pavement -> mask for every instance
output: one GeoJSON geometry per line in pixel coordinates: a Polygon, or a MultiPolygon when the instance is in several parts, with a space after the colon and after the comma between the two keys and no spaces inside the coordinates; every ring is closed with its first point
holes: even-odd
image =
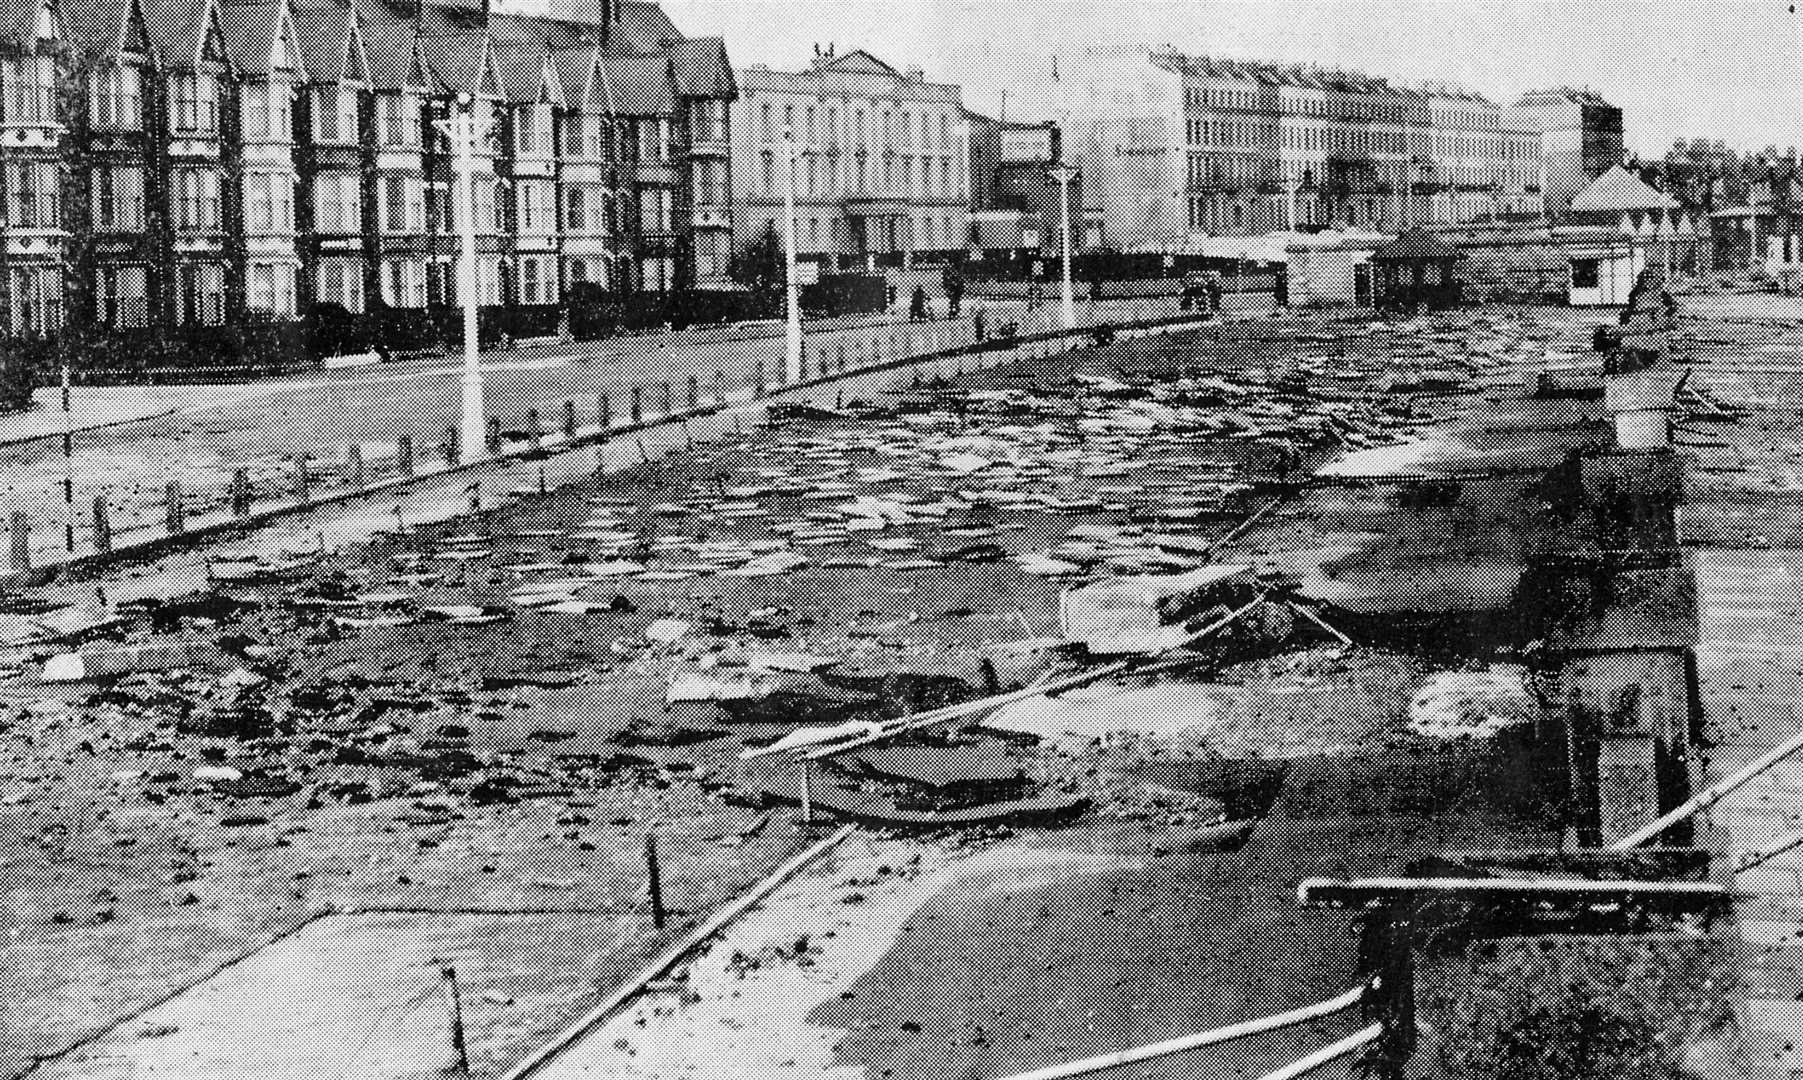
{"type": "Polygon", "coordinates": [[[30,411],[0,416],[0,446],[57,438],[66,430],[83,433],[114,426],[141,422],[171,414],[182,407],[169,393],[159,393],[153,388],[83,388],[72,393],[71,409],[66,420],[60,404],[60,387],[41,388],[34,393],[35,407],[30,411]]]}

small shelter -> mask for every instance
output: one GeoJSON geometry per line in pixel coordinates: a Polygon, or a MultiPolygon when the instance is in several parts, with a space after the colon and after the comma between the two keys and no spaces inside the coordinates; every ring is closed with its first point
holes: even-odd
{"type": "Polygon", "coordinates": [[[1398,311],[1441,310],[1457,306],[1461,296],[1460,284],[1453,275],[1454,265],[1461,257],[1460,253],[1436,237],[1419,228],[1410,228],[1392,241],[1375,249],[1371,255],[1376,281],[1376,303],[1379,308],[1398,311]]]}
{"type": "Polygon", "coordinates": [[[1628,304],[1633,286],[1649,263],[1649,251],[1662,244],[1663,262],[1671,260],[1671,248],[1681,232],[1695,233],[1688,220],[1682,219],[1676,199],[1655,189],[1622,165],[1615,165],[1592,181],[1572,202],[1569,218],[1585,224],[1559,230],[1567,240],[1571,274],[1568,298],[1573,306],[1618,306],[1628,304]]]}

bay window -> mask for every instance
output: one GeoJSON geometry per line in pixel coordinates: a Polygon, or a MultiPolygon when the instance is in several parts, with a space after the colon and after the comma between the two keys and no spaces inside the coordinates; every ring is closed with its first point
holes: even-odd
{"type": "Polygon", "coordinates": [[[220,174],[214,170],[183,168],[174,170],[170,174],[171,215],[177,229],[212,231],[220,229],[220,174]]]}
{"type": "Polygon", "coordinates": [[[349,312],[358,313],[364,311],[364,288],[362,266],[360,260],[341,258],[327,258],[320,261],[316,283],[315,298],[318,302],[340,304],[349,312]]]}
{"type": "Polygon", "coordinates": [[[174,132],[186,134],[212,134],[218,132],[219,116],[219,80],[215,75],[203,72],[180,72],[171,76],[170,95],[171,127],[174,132]]]}
{"type": "Polygon", "coordinates": [[[248,266],[246,299],[249,310],[264,312],[279,317],[292,317],[296,310],[295,282],[297,269],[292,263],[252,263],[248,266]]]}
{"type": "Polygon", "coordinates": [[[110,328],[142,327],[148,324],[147,268],[142,266],[109,266],[96,269],[94,292],[99,322],[110,328]]]}
{"type": "Polygon", "coordinates": [[[115,66],[94,71],[90,77],[89,100],[90,104],[89,117],[91,126],[96,130],[119,131],[139,130],[142,126],[143,110],[142,72],[138,68],[129,66],[115,66]]]}
{"type": "Polygon", "coordinates": [[[60,221],[60,177],[58,165],[51,162],[9,161],[0,166],[1,197],[5,202],[4,219],[8,225],[18,228],[58,228],[60,221]]]}
{"type": "Polygon", "coordinates": [[[378,100],[379,125],[383,145],[394,147],[417,147],[420,141],[421,105],[419,97],[413,94],[383,94],[378,100]]]}
{"type": "Polygon", "coordinates": [[[242,87],[241,110],[244,138],[248,141],[273,142],[289,142],[292,138],[291,88],[286,82],[275,81],[264,83],[251,83],[242,87]]]}
{"type": "Polygon", "coordinates": [[[10,124],[53,124],[58,122],[58,75],[56,59],[46,56],[24,56],[0,59],[0,100],[4,109],[3,121],[10,124]]]}
{"type": "Polygon", "coordinates": [[[253,233],[293,232],[293,180],[288,173],[257,173],[244,176],[244,214],[246,230],[253,233]]]}
{"type": "Polygon", "coordinates": [[[92,175],[92,214],[95,229],[108,232],[132,232],[145,230],[145,189],[143,168],[134,166],[101,166],[94,169],[92,175]]]}
{"type": "Polygon", "coordinates": [[[313,195],[314,231],[321,233],[355,234],[360,232],[362,227],[361,201],[357,174],[347,173],[325,173],[315,177],[313,195]]]}
{"type": "Polygon", "coordinates": [[[342,86],[315,87],[313,94],[314,137],[317,142],[331,144],[355,144],[358,140],[359,125],[357,90],[342,86]]]}

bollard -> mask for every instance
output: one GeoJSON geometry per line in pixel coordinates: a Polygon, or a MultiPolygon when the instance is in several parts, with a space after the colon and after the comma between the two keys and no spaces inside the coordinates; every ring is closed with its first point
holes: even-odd
{"type": "Polygon", "coordinates": [[[692,412],[699,408],[699,383],[696,376],[691,374],[687,376],[687,409],[692,412]]]}
{"type": "Polygon", "coordinates": [[[574,400],[567,400],[563,403],[564,417],[563,431],[566,442],[574,441],[577,427],[576,406],[574,400]]]}
{"type": "Polygon", "coordinates": [[[306,503],[310,498],[310,487],[311,475],[308,463],[311,456],[303,453],[295,456],[293,460],[293,495],[297,502],[306,503]]]}
{"type": "Polygon", "coordinates": [[[412,477],[415,472],[415,465],[412,440],[410,433],[402,433],[397,438],[397,469],[402,477],[412,477]]]}
{"type": "Polygon", "coordinates": [[[673,387],[671,383],[666,381],[661,384],[661,416],[667,418],[674,414],[673,401],[673,387]]]}
{"type": "Polygon", "coordinates": [[[106,502],[104,495],[96,495],[93,502],[93,525],[95,549],[102,554],[111,552],[113,544],[112,530],[106,502]]]}
{"type": "Polygon", "coordinates": [[[185,512],[182,488],[179,481],[172,480],[167,483],[165,496],[166,506],[166,532],[170,535],[177,535],[185,530],[185,512]]]}
{"type": "Polygon", "coordinates": [[[14,511],[11,516],[11,567],[14,572],[25,572],[31,570],[31,559],[29,543],[29,519],[24,511],[14,511]]]}
{"type": "Polygon", "coordinates": [[[613,424],[613,420],[609,395],[605,392],[601,392],[598,396],[597,411],[597,422],[603,441],[611,431],[613,424]]]}
{"type": "Polygon", "coordinates": [[[231,511],[234,517],[243,518],[249,515],[252,503],[247,470],[242,467],[234,471],[231,488],[231,511]]]}
{"type": "Polygon", "coordinates": [[[527,408],[525,424],[527,431],[528,450],[531,455],[536,456],[542,453],[542,436],[541,421],[537,408],[527,408]]]}
{"type": "Polygon", "coordinates": [[[647,874],[648,894],[654,926],[658,930],[664,930],[667,916],[664,903],[656,835],[648,833],[645,838],[644,850],[647,874]]]}
{"type": "Polygon", "coordinates": [[[486,451],[491,456],[499,453],[501,446],[501,424],[497,417],[489,416],[486,422],[486,451]]]}
{"type": "Polygon", "coordinates": [[[364,488],[366,480],[364,463],[360,444],[353,442],[347,450],[347,469],[350,486],[357,489],[364,488]]]}
{"type": "Polygon", "coordinates": [[[643,411],[643,400],[642,387],[634,385],[631,392],[630,421],[634,424],[642,423],[643,411]]]}
{"type": "Polygon", "coordinates": [[[460,439],[457,425],[453,423],[446,426],[445,439],[441,446],[447,468],[455,468],[460,462],[460,439]]]}

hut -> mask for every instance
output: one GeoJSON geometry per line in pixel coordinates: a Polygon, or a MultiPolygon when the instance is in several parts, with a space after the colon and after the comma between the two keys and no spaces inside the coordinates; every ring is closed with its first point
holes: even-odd
{"type": "Polygon", "coordinates": [[[1571,271],[1568,299],[1573,306],[1620,306],[1628,303],[1634,285],[1651,261],[1670,262],[1674,244],[1683,236],[1694,242],[1694,226],[1678,212],[1679,204],[1671,197],[1653,188],[1624,166],[1616,165],[1596,178],[1574,199],[1568,217],[1575,225],[1558,229],[1566,245],[1571,271]]]}
{"type": "Polygon", "coordinates": [[[1454,276],[1454,264],[1461,258],[1460,253],[1436,237],[1418,228],[1410,228],[1392,241],[1375,249],[1371,256],[1375,279],[1376,305],[1381,309],[1398,311],[1441,310],[1457,306],[1461,295],[1460,284],[1454,276]]]}

